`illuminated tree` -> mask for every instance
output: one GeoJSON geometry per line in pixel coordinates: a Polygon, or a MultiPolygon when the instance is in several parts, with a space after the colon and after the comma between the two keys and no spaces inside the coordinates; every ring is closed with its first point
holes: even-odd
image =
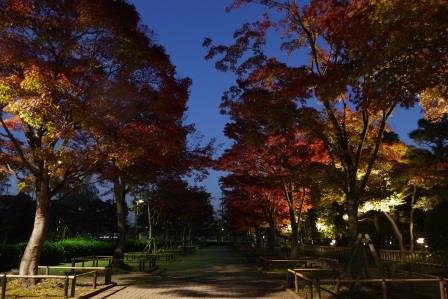
{"type": "Polygon", "coordinates": [[[257,83],[247,82],[240,82],[239,87],[233,87],[225,97],[222,105],[223,111],[231,116],[231,122],[226,125],[225,134],[236,141],[232,148],[226,151],[221,158],[220,166],[222,170],[230,171],[241,176],[256,178],[259,184],[264,184],[268,188],[282,190],[288,207],[291,228],[292,256],[298,256],[298,246],[299,223],[302,211],[309,198],[309,190],[312,174],[317,166],[328,161],[328,157],[325,152],[323,143],[309,138],[297,125],[294,121],[295,112],[294,107],[295,103],[286,94],[271,92],[267,89],[256,87],[257,83]]]}
{"type": "MultiPolygon", "coordinates": [[[[284,191],[280,188],[276,188],[267,184],[265,180],[253,175],[242,175],[237,172],[221,178],[221,186],[224,192],[225,198],[224,205],[226,213],[225,214],[228,222],[233,230],[237,232],[248,232],[255,230],[258,239],[259,233],[261,228],[267,227],[268,232],[267,237],[267,244],[269,249],[273,250],[277,243],[277,236],[280,229],[284,228],[289,218],[288,206],[284,198],[284,191]]],[[[258,241],[256,246],[260,245],[258,241]]]]}
{"type": "Polygon", "coordinates": [[[94,142],[86,129],[88,124],[89,103],[100,96],[94,90],[100,90],[99,86],[107,83],[114,74],[125,49],[132,47],[146,40],[145,36],[139,29],[138,15],[132,5],[119,1],[0,1],[0,78],[1,136],[4,147],[3,153],[8,157],[8,163],[19,179],[19,188],[35,191],[36,197],[36,211],[33,231],[23,254],[20,266],[20,274],[36,274],[49,219],[50,200],[57,194],[72,189],[94,170],[98,161],[94,151],[94,142]]]}
{"type": "MultiPolygon", "coordinates": [[[[117,205],[117,244],[114,255],[117,263],[122,259],[124,249],[126,229],[126,196],[131,190],[142,184],[153,181],[164,172],[173,171],[186,173],[191,169],[193,162],[189,160],[193,156],[187,147],[187,135],[193,131],[193,127],[184,125],[182,120],[186,109],[186,102],[188,98],[189,79],[177,79],[174,69],[163,49],[149,43],[138,52],[139,61],[133,61],[132,68],[123,68],[113,79],[109,88],[104,91],[104,96],[91,103],[90,109],[95,111],[90,120],[89,127],[95,139],[97,154],[101,161],[101,178],[112,183],[114,195],[117,205]]],[[[203,150],[205,155],[208,150],[203,150]]]]}
{"type": "MultiPolygon", "coordinates": [[[[274,90],[281,90],[300,103],[311,103],[304,106],[304,112],[298,119],[323,141],[331,159],[334,172],[339,173],[338,180],[345,197],[348,216],[348,232],[350,243],[354,251],[358,232],[358,207],[363,197],[380,149],[387,122],[396,106],[409,107],[418,101],[419,95],[429,88],[442,86],[446,80],[446,52],[445,47],[447,38],[442,19],[446,7],[438,3],[415,3],[408,6],[406,1],[396,1],[392,3],[372,2],[316,0],[302,7],[295,1],[283,0],[236,0],[229,10],[248,4],[260,4],[267,10],[259,21],[244,24],[234,35],[235,43],[229,46],[213,45],[209,38],[203,44],[209,48],[207,59],[222,55],[216,64],[217,68],[224,71],[230,70],[237,73],[239,82],[249,81],[274,90]],[[267,59],[264,50],[267,40],[266,36],[271,28],[281,32],[281,48],[295,58],[297,53],[302,54],[306,51],[308,62],[290,66],[279,63],[274,59],[267,59]],[[348,125],[350,118],[356,119],[356,130],[348,125]],[[397,32],[406,31],[404,37],[397,32]],[[322,106],[314,105],[316,99],[322,106]]],[[[360,276],[360,260],[354,257],[352,265],[352,276],[360,276]]],[[[290,59],[288,63],[296,63],[290,59]]]]}

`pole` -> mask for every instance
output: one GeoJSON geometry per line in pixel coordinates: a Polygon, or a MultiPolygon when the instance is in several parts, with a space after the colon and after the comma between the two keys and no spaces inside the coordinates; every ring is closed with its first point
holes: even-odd
{"type": "Polygon", "coordinates": [[[2,297],[0,298],[5,299],[6,299],[6,292],[7,278],[6,273],[3,274],[2,283],[2,288],[1,286],[2,292],[2,297]]]}

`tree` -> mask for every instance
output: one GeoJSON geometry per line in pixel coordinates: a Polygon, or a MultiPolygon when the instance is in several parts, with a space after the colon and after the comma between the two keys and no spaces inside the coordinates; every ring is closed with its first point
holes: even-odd
{"type": "Polygon", "coordinates": [[[20,274],[36,274],[49,219],[50,199],[64,190],[70,190],[92,172],[97,160],[92,153],[92,141],[85,129],[87,125],[88,104],[100,95],[94,91],[99,90],[98,85],[106,83],[116,70],[117,63],[126,50],[141,42],[144,37],[139,30],[138,15],[133,6],[123,1],[36,1],[0,1],[0,51],[1,55],[0,72],[1,136],[10,167],[14,170],[23,187],[29,187],[36,193],[36,210],[34,227],[20,264],[20,274]]]}
{"type": "MultiPolygon", "coordinates": [[[[429,22],[437,28],[443,27],[440,16],[446,8],[438,4],[430,5],[429,13],[425,10],[426,4],[418,3],[406,7],[405,1],[397,1],[390,5],[382,3],[360,3],[356,1],[313,1],[301,8],[295,1],[257,0],[236,0],[230,9],[249,4],[262,4],[267,10],[261,20],[246,24],[234,34],[235,43],[229,46],[211,45],[211,39],[205,39],[204,45],[209,47],[207,58],[223,55],[216,65],[218,69],[236,71],[240,81],[250,80],[273,89],[287,93],[298,102],[318,100],[323,106],[304,105],[304,113],[299,117],[299,121],[322,139],[331,158],[333,170],[338,176],[341,189],[345,195],[348,217],[348,236],[354,253],[358,231],[358,207],[365,191],[380,149],[388,119],[397,105],[408,107],[417,102],[419,94],[431,86],[442,84],[446,78],[446,57],[443,44],[446,44],[446,33],[438,37],[437,29],[427,26],[419,30],[418,24],[429,22]],[[267,59],[263,49],[267,42],[266,33],[273,28],[283,32],[281,48],[290,54],[299,53],[304,49],[310,49],[308,62],[295,66],[273,63],[274,59],[267,59]],[[396,34],[400,29],[407,31],[409,25],[414,35],[406,35],[404,47],[396,34]],[[349,132],[348,118],[357,118],[355,131],[349,132]],[[426,51],[436,54],[436,62],[426,58],[426,51]],[[428,74],[429,80],[420,80],[422,74],[428,74]],[[425,39],[427,33],[434,37],[433,41],[425,39]],[[423,20],[415,11],[425,12],[423,20]],[[368,135],[373,142],[369,146],[366,142],[368,135]],[[432,67],[436,75],[429,72],[432,67]]],[[[352,265],[352,276],[357,277],[361,274],[359,259],[354,257],[352,265]]]]}
{"type": "Polygon", "coordinates": [[[114,211],[115,208],[111,201],[104,201],[99,198],[98,191],[93,185],[85,185],[75,192],[56,199],[52,201],[51,214],[53,215],[50,228],[50,231],[55,238],[78,237],[98,238],[103,236],[111,236],[115,230],[114,211]]]}
{"type": "Polygon", "coordinates": [[[163,49],[149,43],[141,49],[139,60],[131,69],[124,69],[114,80],[110,89],[105,91],[105,96],[92,104],[91,110],[96,108],[96,112],[92,117],[90,125],[97,145],[97,155],[103,160],[101,175],[103,179],[112,183],[114,196],[117,206],[117,231],[118,237],[114,255],[116,261],[121,260],[123,256],[126,228],[126,219],[125,215],[127,210],[125,199],[129,191],[141,184],[153,181],[164,172],[169,171],[187,172],[191,167],[187,162],[187,135],[193,131],[193,127],[182,123],[188,97],[189,79],[177,79],[174,69],[163,49]],[[123,114],[123,108],[127,113],[123,114]]]}
{"type": "Polygon", "coordinates": [[[153,249],[156,242],[157,229],[160,232],[164,231],[165,235],[171,234],[172,238],[179,237],[183,246],[192,241],[193,237],[207,229],[211,225],[213,218],[213,209],[211,205],[211,198],[210,194],[200,187],[191,187],[183,180],[177,176],[167,176],[159,179],[156,183],[151,186],[151,190],[147,189],[139,189],[137,198],[136,205],[139,208],[138,217],[140,223],[148,225],[148,235],[151,235],[149,251],[153,249]],[[140,199],[142,201],[139,205],[140,199]]]}
{"type": "MultiPolygon", "coordinates": [[[[291,237],[292,247],[291,256],[298,256],[298,239],[300,218],[306,204],[309,200],[310,173],[315,166],[326,162],[327,157],[322,144],[308,139],[296,126],[289,127],[283,126],[284,119],[278,122],[265,114],[267,110],[256,110],[258,103],[253,106],[254,95],[267,95],[262,91],[256,91],[250,90],[241,97],[225,103],[229,108],[228,112],[234,121],[226,126],[226,135],[237,141],[232,148],[226,151],[221,158],[221,170],[231,171],[240,176],[253,177],[269,188],[280,190],[284,193],[284,199],[288,206],[291,229],[291,237]]],[[[264,108],[274,108],[276,104],[264,108]]]]}
{"type": "Polygon", "coordinates": [[[418,145],[428,150],[430,150],[437,159],[438,163],[443,167],[446,162],[446,159],[448,155],[448,118],[446,114],[438,121],[434,121],[432,122],[425,119],[420,119],[418,122],[418,129],[412,131],[409,135],[418,145]]]}
{"type": "Polygon", "coordinates": [[[234,173],[221,178],[221,187],[225,194],[224,203],[226,219],[233,231],[238,232],[250,232],[254,230],[257,236],[257,241],[256,245],[260,247],[260,230],[266,226],[268,231],[267,238],[267,243],[268,247],[272,252],[277,244],[277,236],[280,229],[285,227],[286,222],[289,218],[288,206],[284,198],[284,194],[282,189],[271,186],[265,183],[263,184],[258,177],[238,174],[234,173]]]}

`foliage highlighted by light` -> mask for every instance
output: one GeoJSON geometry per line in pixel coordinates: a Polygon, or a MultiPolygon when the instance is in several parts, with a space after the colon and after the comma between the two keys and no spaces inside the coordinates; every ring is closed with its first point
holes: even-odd
{"type": "Polygon", "coordinates": [[[425,238],[421,237],[419,238],[417,238],[416,243],[419,244],[424,244],[425,242],[425,238]]]}

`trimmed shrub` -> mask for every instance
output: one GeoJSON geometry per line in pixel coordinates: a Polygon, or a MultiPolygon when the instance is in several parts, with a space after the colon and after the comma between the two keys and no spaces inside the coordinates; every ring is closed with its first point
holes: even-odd
{"type": "MultiPolygon", "coordinates": [[[[68,240],[54,241],[55,242],[47,241],[45,242],[40,261],[40,265],[55,265],[64,262],[68,262],[75,257],[79,257],[97,255],[112,255],[115,245],[115,241],[107,241],[88,239],[66,239],[68,240]]],[[[18,268],[21,256],[26,246],[26,243],[19,243],[17,244],[0,244],[0,272],[9,270],[12,268],[18,268]]],[[[141,251],[146,247],[146,240],[127,240],[125,250],[128,251],[141,251]]]]}

